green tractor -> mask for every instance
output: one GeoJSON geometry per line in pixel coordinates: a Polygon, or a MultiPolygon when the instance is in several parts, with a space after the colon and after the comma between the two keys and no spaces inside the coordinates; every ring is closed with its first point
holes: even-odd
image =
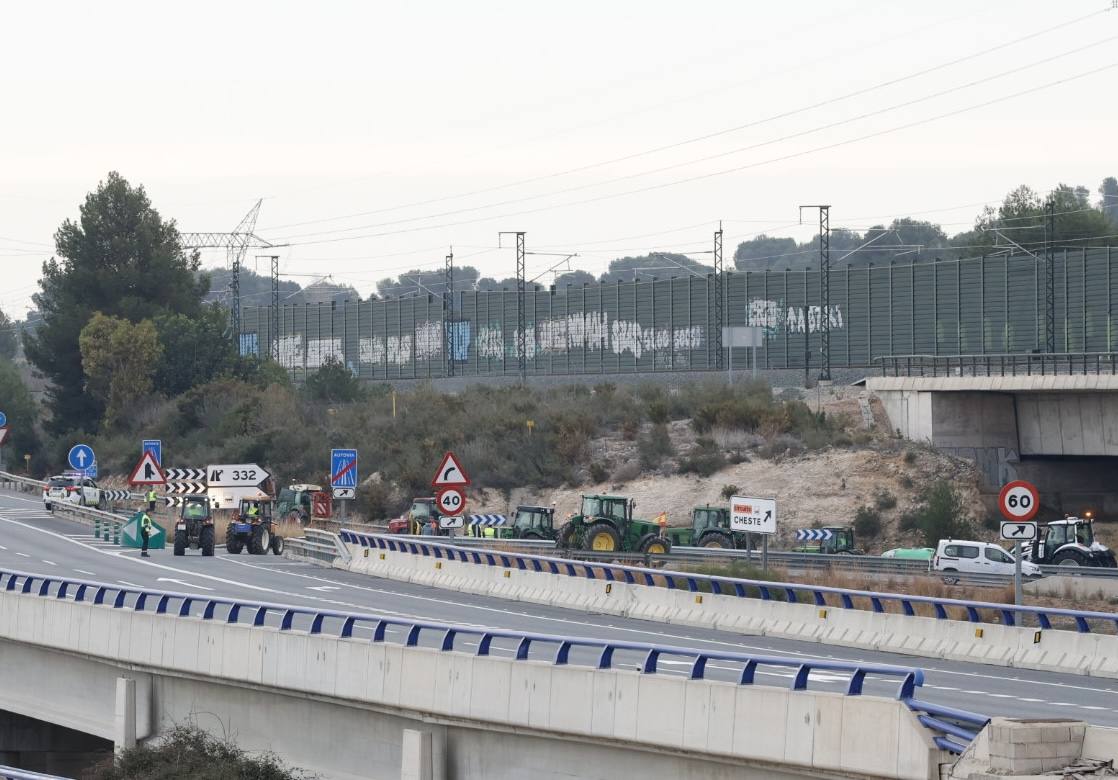
{"type": "MultiPolygon", "coordinates": [[[[491,529],[494,537],[500,539],[547,539],[554,540],[556,536],[556,530],[554,524],[554,507],[522,505],[517,507],[516,513],[513,523],[508,526],[499,526],[491,529]]],[[[485,531],[490,529],[480,529],[483,536],[485,531]]]]}
{"type": "Polygon", "coordinates": [[[692,511],[692,525],[689,538],[686,543],[690,546],[709,548],[734,549],[745,549],[747,545],[747,535],[743,532],[735,532],[731,528],[729,507],[707,506],[694,507],[692,511]]]}
{"type": "Polygon", "coordinates": [[[584,495],[581,499],[580,513],[573,516],[558,530],[557,543],[558,548],[610,552],[625,551],[661,555],[670,553],[674,535],[678,537],[676,541],[685,540],[690,533],[689,529],[668,529],[652,521],[635,519],[632,514],[635,507],[635,500],[626,497],[602,495],[584,495]]]}
{"type": "Polygon", "coordinates": [[[855,534],[852,525],[843,527],[828,527],[813,529],[799,529],[796,533],[796,540],[801,543],[792,548],[792,552],[824,554],[849,554],[858,555],[864,552],[855,548],[855,534]]]}

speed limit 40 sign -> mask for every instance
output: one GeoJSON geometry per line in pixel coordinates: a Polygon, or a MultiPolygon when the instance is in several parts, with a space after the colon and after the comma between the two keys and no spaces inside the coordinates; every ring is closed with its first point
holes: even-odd
{"type": "Polygon", "coordinates": [[[1025,522],[1032,520],[1039,510],[1039,494],[1035,486],[1028,482],[1018,480],[1007,483],[1002,489],[999,496],[999,510],[1008,521],[1025,522]]]}
{"type": "Polygon", "coordinates": [[[466,504],[466,499],[463,490],[457,487],[448,487],[439,491],[436,496],[436,506],[441,515],[459,515],[464,511],[466,504]]]}

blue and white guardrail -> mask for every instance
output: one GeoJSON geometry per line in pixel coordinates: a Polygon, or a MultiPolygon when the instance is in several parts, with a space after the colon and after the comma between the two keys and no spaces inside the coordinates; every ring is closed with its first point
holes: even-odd
{"type": "Polygon", "coordinates": [[[1043,630],[1061,630],[1051,618],[1063,618],[1073,621],[1079,633],[1090,633],[1092,623],[1108,623],[1118,629],[1118,613],[1098,612],[964,600],[737,578],[617,564],[582,561],[518,553],[460,547],[443,543],[396,538],[390,535],[366,534],[342,528],[341,541],[365,547],[477,564],[656,587],[703,592],[702,583],[714,594],[771,600],[778,594],[791,603],[812,603],[817,606],[860,610],[854,599],[868,602],[873,612],[885,613],[887,604],[896,606],[903,615],[916,616],[916,604],[929,608],[934,618],[950,620],[948,609],[960,610],[971,623],[998,623],[1008,626],[1027,626],[1029,618],[1043,630]]]}
{"type": "Polygon", "coordinates": [[[639,658],[639,670],[645,674],[663,673],[659,662],[665,656],[689,661],[688,677],[693,680],[705,680],[708,663],[733,664],[738,685],[752,685],[760,668],[794,669],[790,688],[795,691],[807,690],[813,672],[834,672],[847,675],[845,696],[861,696],[866,676],[896,680],[896,698],[906,704],[934,734],[935,743],[942,749],[960,753],[988,720],[975,713],[947,710],[914,698],[924,681],[924,672],[920,668],[701,650],[678,646],[544,634],[415,620],[392,615],[342,611],[151,589],[0,569],[0,587],[3,591],[110,608],[154,613],[182,619],[218,620],[227,623],[352,639],[358,630],[370,632],[370,642],[393,641],[406,647],[416,647],[426,638],[442,652],[469,652],[486,657],[501,649],[511,654],[511,660],[528,661],[531,651],[547,650],[546,658],[554,665],[579,664],[602,670],[617,668],[616,654],[639,658]],[[457,639],[463,636],[476,639],[477,651],[466,651],[457,639]]]}

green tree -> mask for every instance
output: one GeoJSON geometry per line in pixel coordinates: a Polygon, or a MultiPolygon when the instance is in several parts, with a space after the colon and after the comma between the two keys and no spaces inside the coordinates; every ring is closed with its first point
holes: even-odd
{"type": "Polygon", "coordinates": [[[33,470],[41,460],[42,447],[36,428],[38,417],[38,409],[31,393],[21,378],[18,368],[8,360],[0,359],[0,410],[6,414],[9,431],[8,436],[3,445],[5,456],[5,466],[12,471],[22,469],[24,455],[28,454],[32,456],[31,466],[33,470]]]}
{"type": "Polygon", "coordinates": [[[123,318],[110,317],[97,311],[80,333],[79,340],[82,363],[88,393],[98,399],[105,408],[104,422],[109,428],[117,425],[136,401],[150,393],[153,388],[153,379],[161,354],[158,334],[154,322],[147,320],[134,324],[123,318]]]}
{"type": "Polygon", "coordinates": [[[317,371],[306,379],[304,393],[312,400],[333,403],[353,402],[362,398],[364,394],[363,387],[347,366],[337,359],[330,357],[325,360],[317,371]]]}
{"type": "Polygon", "coordinates": [[[177,396],[196,386],[207,383],[230,371],[237,359],[234,343],[228,332],[228,311],[223,307],[207,304],[198,316],[192,317],[180,314],[163,314],[154,319],[162,354],[154,375],[155,389],[169,397],[177,396]]]}
{"type": "Polygon", "coordinates": [[[971,518],[959,495],[949,481],[939,480],[926,489],[922,497],[924,505],[911,516],[910,525],[920,531],[923,536],[925,546],[935,548],[940,539],[965,538],[971,529],[971,518]]]}
{"type": "Polygon", "coordinates": [[[655,277],[662,279],[695,275],[703,276],[713,272],[713,267],[703,265],[683,254],[671,253],[651,253],[643,256],[629,256],[616,259],[610,262],[609,268],[601,277],[601,282],[608,283],[620,281],[647,281],[655,277]]]}
{"type": "Polygon", "coordinates": [[[754,238],[740,243],[734,252],[735,267],[740,271],[762,271],[779,267],[786,267],[789,262],[799,259],[799,247],[794,238],[769,236],[763,233],[754,238]]]}
{"type": "Polygon", "coordinates": [[[52,430],[62,432],[81,426],[92,428],[105,412],[104,399],[86,392],[79,335],[96,311],[137,322],[171,312],[198,317],[209,278],[194,276],[199,267],[198,255],[185,253],[174,220],[164,220],[151,204],[142,186],[134,187],[114,171],[84,200],[78,221],[66,220],[55,234],[56,256],[44,263],[39,292],[33,298],[43,319],[40,327],[24,336],[27,357],[51,382],[48,394],[52,430]]]}
{"type": "Polygon", "coordinates": [[[0,309],[0,358],[11,360],[15,356],[17,349],[17,337],[16,335],[18,326],[0,309]]]}

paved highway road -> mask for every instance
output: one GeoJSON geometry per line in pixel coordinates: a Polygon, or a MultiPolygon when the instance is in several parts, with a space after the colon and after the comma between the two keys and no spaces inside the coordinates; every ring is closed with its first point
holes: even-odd
{"type": "MultiPolygon", "coordinates": [[[[66,576],[134,586],[298,605],[378,612],[434,621],[536,632],[686,646],[704,649],[917,666],[926,670],[926,682],[920,698],[993,716],[1077,718],[1101,725],[1118,726],[1118,681],[905,656],[803,642],[668,625],[473,596],[328,569],[272,556],[227,555],[221,547],[214,558],[203,558],[196,551],[175,559],[169,550],[153,552],[150,559],[93,538],[88,526],[51,516],[35,496],[0,492],[0,567],[47,575],[66,576]]],[[[836,675],[813,674],[813,688],[841,690],[843,680],[836,675]]],[[[760,683],[785,686],[790,673],[768,672],[757,675],[760,683]]],[[[895,689],[894,682],[870,681],[866,692],[888,695],[895,689]]],[[[686,674],[686,663],[665,659],[662,668],[686,674]]],[[[711,662],[711,676],[730,676],[734,669],[711,662]]]]}

